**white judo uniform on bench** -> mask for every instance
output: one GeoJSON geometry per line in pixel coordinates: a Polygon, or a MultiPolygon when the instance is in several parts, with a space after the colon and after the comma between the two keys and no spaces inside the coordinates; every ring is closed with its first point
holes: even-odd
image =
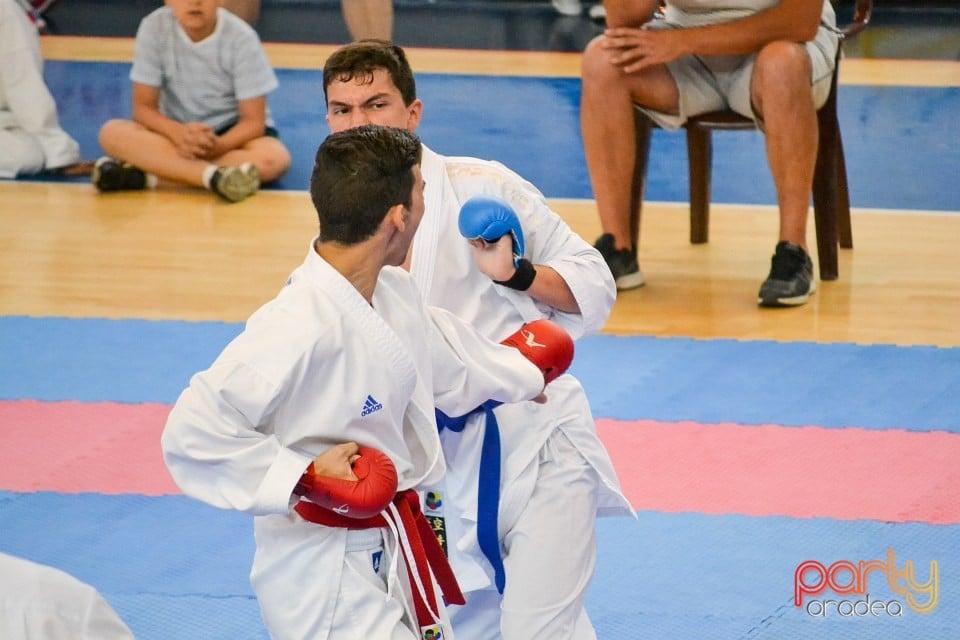
{"type": "Polygon", "coordinates": [[[186,494],[218,507],[238,510],[255,515],[256,553],[250,578],[272,636],[316,640],[358,637],[384,639],[420,637],[397,624],[398,619],[412,620],[404,562],[393,563],[389,571],[357,566],[353,552],[376,549],[385,534],[388,555],[394,542],[386,529],[350,532],[305,521],[291,509],[291,492],[312,458],[335,443],[354,441],[381,450],[393,460],[399,474],[399,491],[440,479],[444,471],[433,406],[452,413],[465,412],[488,398],[511,402],[536,396],[543,387],[543,375],[516,350],[490,343],[449,313],[425,308],[409,274],[391,266],[381,272],[371,307],[355,288],[312,250],[277,297],[257,311],[209,369],[195,375],[170,414],[162,440],[165,461],[176,482],[186,494]],[[388,599],[384,577],[394,597],[388,599]]]}

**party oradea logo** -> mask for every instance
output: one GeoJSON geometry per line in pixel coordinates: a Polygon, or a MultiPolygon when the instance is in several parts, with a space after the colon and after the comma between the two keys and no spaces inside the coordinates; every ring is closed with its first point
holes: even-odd
{"type": "Polygon", "coordinates": [[[896,553],[888,547],[885,560],[839,560],[828,565],[816,560],[807,560],[798,565],[794,574],[794,605],[813,617],[877,618],[882,617],[902,617],[907,613],[928,614],[937,607],[939,594],[939,569],[936,560],[930,561],[926,581],[921,581],[917,576],[913,561],[905,560],[902,567],[897,566],[896,553]],[[831,593],[840,598],[830,598],[831,593]]]}

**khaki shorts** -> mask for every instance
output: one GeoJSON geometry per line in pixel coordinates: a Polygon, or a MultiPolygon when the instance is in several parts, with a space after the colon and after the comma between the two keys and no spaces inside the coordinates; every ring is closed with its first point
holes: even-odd
{"type": "MultiPolygon", "coordinates": [[[[709,112],[730,109],[761,124],[752,108],[750,92],[750,86],[756,54],[732,56],[687,56],[666,64],[679,89],[679,113],[675,115],[640,108],[661,127],[672,130],[681,127],[689,117],[709,112]]],[[[839,37],[834,29],[821,25],[814,40],[807,42],[805,46],[812,62],[812,73],[811,82],[815,106],[818,110],[825,102],[829,94],[839,45],[839,37]]],[[[663,20],[654,20],[645,27],[652,29],[679,28],[663,20]]]]}

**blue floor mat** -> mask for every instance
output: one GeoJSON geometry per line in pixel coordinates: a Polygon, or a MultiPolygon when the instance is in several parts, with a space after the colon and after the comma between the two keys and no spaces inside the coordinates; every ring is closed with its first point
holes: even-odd
{"type": "MultiPolygon", "coordinates": [[[[603,336],[581,338],[572,370],[586,388],[595,416],[631,420],[641,419],[802,426],[889,428],[960,432],[960,419],[954,398],[960,397],[960,349],[879,345],[830,344],[603,336]]],[[[239,323],[6,317],[0,317],[0,380],[0,400],[59,400],[173,403],[194,372],[207,368],[222,348],[243,328],[239,323]]]]}
{"type": "MultiPolygon", "coordinates": [[[[960,610],[953,604],[960,592],[960,526],[806,519],[641,512],[638,519],[604,519],[598,522],[599,562],[586,605],[600,637],[661,640],[767,638],[790,639],[848,638],[949,638],[960,625],[960,610]],[[843,616],[832,610],[824,617],[793,606],[795,568],[805,560],[817,560],[828,566],[838,561],[886,560],[887,549],[894,549],[896,570],[913,563],[917,582],[927,581],[931,561],[938,563],[937,605],[929,614],[918,614],[888,584],[882,572],[869,574],[866,586],[872,600],[901,601],[900,616],[843,616]]],[[[180,638],[265,638],[247,577],[253,550],[250,517],[215,509],[180,496],[155,497],[85,494],[68,496],[51,493],[19,494],[0,491],[1,550],[60,568],[99,588],[141,640],[180,638]]],[[[865,596],[825,592],[803,600],[860,600],[865,596]]],[[[917,593],[918,602],[927,603],[933,596],[917,593]]]]}

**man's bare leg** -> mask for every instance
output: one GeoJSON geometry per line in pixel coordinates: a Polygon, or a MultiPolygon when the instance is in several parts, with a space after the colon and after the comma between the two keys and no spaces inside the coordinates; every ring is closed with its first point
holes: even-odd
{"type": "Polygon", "coordinates": [[[768,161],[777,193],[780,218],[779,238],[768,278],[761,287],[757,302],[762,306],[794,306],[804,304],[816,289],[813,267],[807,248],[806,233],[809,205],[818,146],[818,126],[811,86],[812,64],[804,46],[791,42],[775,42],[763,48],[757,56],[751,86],[751,99],[763,122],[768,161]]]}
{"type": "Polygon", "coordinates": [[[776,190],[780,212],[780,240],[790,242],[806,249],[806,228],[818,143],[818,123],[811,90],[811,61],[804,47],[793,43],[779,42],[766,46],[757,57],[752,83],[752,100],[763,122],[768,160],[776,190]]]}
{"type": "Polygon", "coordinates": [[[677,113],[679,106],[678,87],[664,65],[628,75],[610,61],[610,54],[601,47],[602,36],[588,44],[582,59],[581,129],[586,160],[603,233],[598,246],[609,264],[620,289],[632,288],[644,284],[636,259],[635,240],[631,227],[632,196],[631,187],[636,156],[636,127],[634,111],[637,103],[665,113],[677,113]],[[628,258],[622,251],[634,254],[628,258]]]}
{"type": "Polygon", "coordinates": [[[341,0],[341,6],[342,12],[350,34],[354,41],[371,38],[392,41],[393,21],[394,12],[392,0],[341,0]]]}

